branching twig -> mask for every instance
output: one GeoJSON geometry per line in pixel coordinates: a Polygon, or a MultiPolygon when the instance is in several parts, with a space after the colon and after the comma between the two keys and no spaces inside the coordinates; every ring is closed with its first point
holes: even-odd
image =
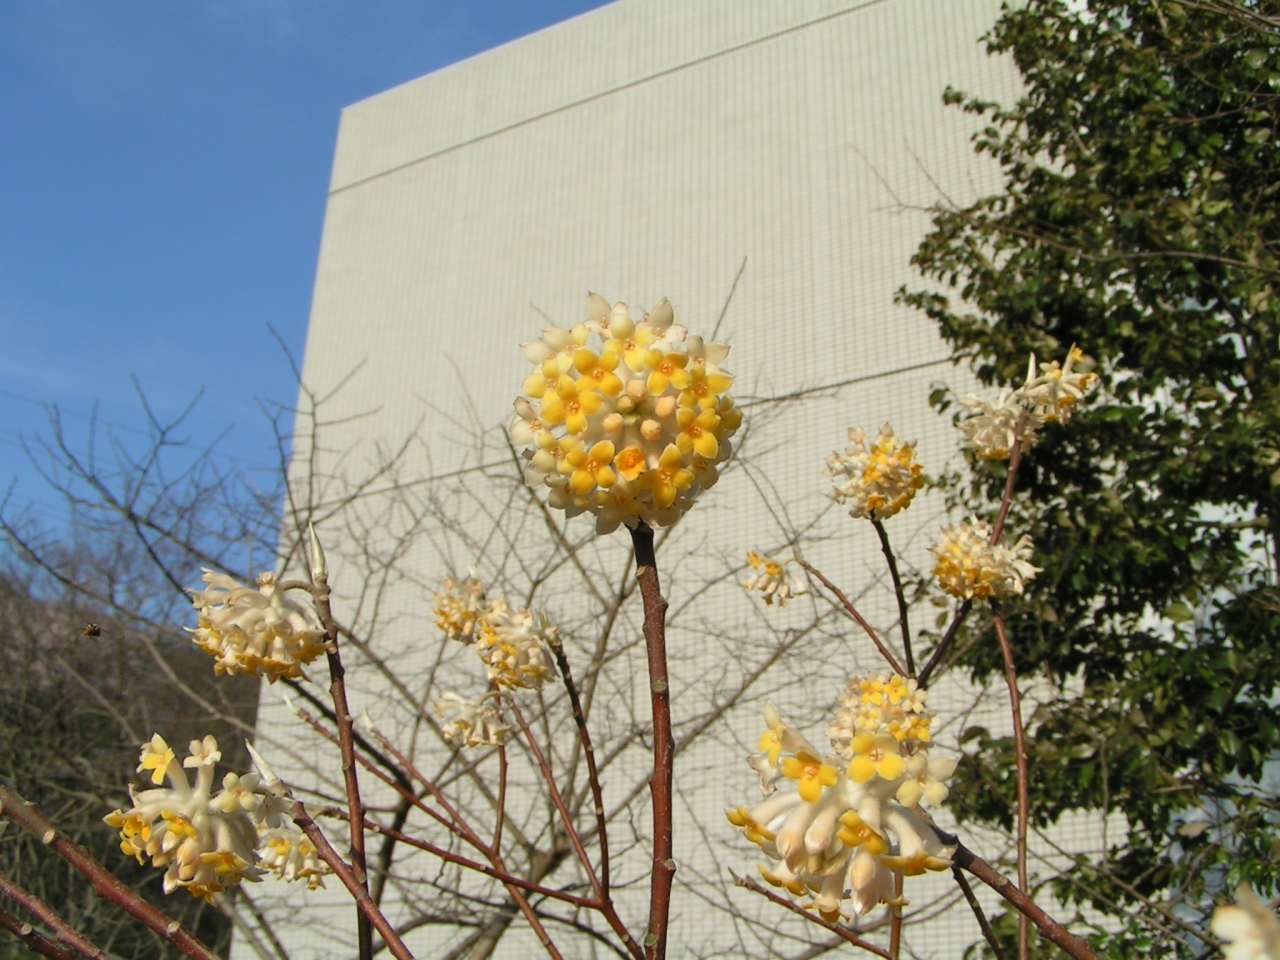
{"type": "Polygon", "coordinates": [[[956,866],[952,866],[952,873],[979,925],[984,937],[994,953],[996,960],[1006,960],[998,940],[982,907],[975,895],[962,870],[956,866]]]}
{"type": "Polygon", "coordinates": [[[20,920],[15,916],[0,908],[0,926],[7,930],[34,952],[57,960],[74,960],[73,955],[39,932],[30,924],[20,920]]]}
{"type": "Polygon", "coordinates": [[[0,893],[12,900],[34,916],[53,932],[58,940],[90,960],[112,960],[107,954],[76,931],[39,897],[23,889],[3,875],[0,875],[0,893]]]}
{"type": "Polygon", "coordinates": [[[844,593],[818,570],[806,561],[800,560],[800,565],[807,571],[814,576],[838,599],[845,610],[863,629],[881,654],[896,673],[906,675],[906,672],[875,632],[868,622],[864,619],[844,593]]]}

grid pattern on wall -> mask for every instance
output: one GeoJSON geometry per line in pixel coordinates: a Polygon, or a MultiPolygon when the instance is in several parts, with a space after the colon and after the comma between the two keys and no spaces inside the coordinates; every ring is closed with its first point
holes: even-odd
{"type": "MultiPolygon", "coordinates": [[[[588,289],[642,310],[669,296],[690,330],[730,342],[735,395],[748,413],[739,462],[665,541],[659,558],[670,599],[678,762],[677,879],[672,956],[798,956],[825,935],[729,884],[727,871],[754,872],[756,851],[723,822],[723,809],[751,801],[755,780],[741,759],[754,748],[766,699],[820,741],[823,715],[848,674],[877,668],[872,650],[817,597],[768,610],[741,591],[744,552],[800,543],[806,557],[849,591],[881,629],[894,622],[875,535],[824,498],[823,456],[844,445],[846,427],[891,421],[933,474],[956,464],[957,433],[926,402],[933,385],[967,386],[927,319],[893,304],[899,286],[918,282],[908,264],[936,202],[965,202],[996,187],[996,170],[971,150],[972,119],[940,103],[947,85],[1007,102],[1018,94],[1011,65],[986,56],[978,40],[997,16],[998,0],[624,0],[351,106],[342,115],[303,369],[307,389],[326,398],[316,438],[301,418],[292,477],[299,502],[313,502],[334,566],[337,611],[365,638],[378,662],[349,652],[353,702],[424,765],[452,777],[459,767],[420,716],[440,688],[482,683],[467,650],[443,647],[430,619],[430,592],[443,576],[471,568],[561,623],[572,658],[589,657],[610,595],[626,578],[625,535],[593,540],[586,518],[568,521],[558,542],[514,477],[503,427],[527,367],[516,346],[545,327],[582,321],[588,289]]],[[[614,654],[598,685],[592,723],[605,768],[606,806],[618,811],[615,873],[622,912],[638,930],[644,906],[645,765],[638,596],[618,616],[614,654]]],[[[454,875],[400,848],[386,902],[420,956],[447,956],[502,910],[501,890],[464,880],[467,905],[448,902],[454,875]]],[[[336,881],[324,892],[253,891],[296,959],[355,955],[350,911],[336,881]]],[[[291,779],[333,799],[334,750],[304,734],[272,689],[264,690],[259,732],[291,779]]],[[[917,956],[954,957],[979,936],[971,916],[942,880],[910,883],[913,914],[933,920],[907,928],[906,945],[917,956]]],[[[1003,703],[952,681],[932,692],[944,743],[968,723],[1005,726],[1003,703]]],[[[928,542],[945,514],[939,497],[923,496],[889,528],[913,566],[925,571],[928,542]]],[[[1073,823],[1036,847],[1045,855],[1098,843],[1097,830],[1073,823]]],[[[547,924],[569,956],[609,955],[561,917],[547,924]]],[[[533,957],[538,944],[518,922],[500,939],[494,957],[533,957]]],[[[520,823],[536,824],[541,802],[530,778],[510,789],[520,823]]],[[[552,705],[551,750],[567,760],[569,729],[552,705]]],[[[376,817],[390,818],[396,797],[369,786],[376,817]]],[[[1010,845],[994,835],[973,840],[994,858],[1010,845]]],[[[561,885],[582,879],[568,863],[550,878],[561,885]]],[[[236,957],[255,955],[242,939],[236,957]]]]}

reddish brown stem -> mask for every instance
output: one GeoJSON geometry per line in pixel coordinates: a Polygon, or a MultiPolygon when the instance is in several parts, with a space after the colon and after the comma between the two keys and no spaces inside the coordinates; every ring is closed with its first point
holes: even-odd
{"type": "Polygon", "coordinates": [[[951,645],[972,608],[973,600],[964,600],[957,610],[946,632],[918,677],[918,681],[921,687],[927,686],[929,680],[933,673],[941,663],[943,657],[951,645]]]}
{"type": "Polygon", "coordinates": [[[953,863],[967,871],[992,889],[1035,925],[1043,937],[1059,947],[1075,960],[1100,960],[1085,941],[1073,935],[1037,905],[1026,892],[1001,875],[988,863],[952,837],[941,835],[945,844],[956,842],[956,850],[952,857],[953,863]]]}
{"type": "Polygon", "coordinates": [[[775,893],[751,879],[734,875],[735,884],[758,894],[823,928],[837,935],[855,946],[886,960],[893,960],[889,951],[859,937],[851,931],[836,924],[829,923],[790,900],[775,893]]]}
{"type": "Polygon", "coordinates": [[[74,960],[74,956],[38,931],[31,925],[0,908],[0,927],[7,930],[35,953],[58,960],[74,960]]]}
{"type": "Polygon", "coordinates": [[[7,787],[0,785],[0,814],[10,818],[36,836],[89,880],[99,895],[119,906],[185,955],[196,960],[218,960],[217,956],[192,933],[144,899],[112,874],[86,850],[59,833],[33,804],[28,804],[7,787]]]}
{"type": "Polygon", "coordinates": [[[877,635],[868,622],[864,619],[844,593],[818,570],[806,561],[799,561],[801,566],[807,571],[814,576],[838,599],[845,610],[863,629],[892,669],[897,673],[905,676],[907,673],[877,635]]]}
{"type": "MultiPolygon", "coordinates": [[[[899,960],[901,948],[902,915],[900,906],[892,905],[889,907],[890,913],[890,929],[889,952],[892,960],[899,960]]],[[[904,878],[901,872],[895,872],[893,877],[894,899],[901,902],[903,895],[904,878]]]]}
{"type": "Polygon", "coordinates": [[[656,561],[652,528],[642,522],[630,531],[635,549],[637,573],[644,607],[644,633],[647,648],[654,745],[654,766],[650,785],[653,809],[653,865],[651,880],[649,921],[644,943],[647,960],[664,960],[666,951],[671,894],[676,866],[673,857],[673,777],[674,743],[671,724],[669,683],[665,639],[666,600],[662,596],[656,561]]]}
{"type": "Polygon", "coordinates": [[[4,876],[0,874],[0,893],[12,900],[27,911],[55,933],[57,940],[91,960],[110,960],[109,956],[72,928],[39,897],[25,890],[4,876]]]}
{"type": "Polygon", "coordinates": [[[897,566],[896,560],[886,531],[881,520],[872,520],[873,526],[876,531],[890,572],[899,611],[899,623],[904,649],[904,656],[908,673],[907,676],[915,676],[915,666],[908,617],[908,605],[897,566]]]}
{"type": "MultiPolygon", "coordinates": [[[[332,615],[327,577],[322,571],[315,578],[313,593],[316,608],[327,634],[331,647],[327,654],[327,662],[331,679],[330,688],[338,731],[349,817],[351,869],[361,888],[368,894],[365,842],[363,827],[365,810],[361,800],[353,739],[353,721],[348,704],[345,686],[345,670],[341,661],[339,647],[339,628],[332,615]]],[[[360,960],[372,960],[372,933],[369,919],[363,911],[357,911],[357,939],[360,960]]]]}
{"type": "MultiPolygon", "coordinates": [[[[1016,753],[1017,820],[1016,849],[1019,886],[1024,890],[1028,888],[1027,871],[1027,842],[1029,807],[1027,759],[1026,755],[1020,696],[1011,646],[1008,639],[1003,619],[997,606],[993,602],[994,625],[1004,661],[1006,682],[1008,687],[1013,725],[1014,744],[1016,753]]],[[[1029,926],[1026,914],[1019,917],[1019,960],[1027,960],[1029,947],[1029,926]]]]}
{"type": "Polygon", "coordinates": [[[1000,506],[992,530],[990,541],[992,545],[998,544],[1004,523],[1011,505],[1013,492],[1021,457],[1022,447],[1022,440],[1018,437],[1014,442],[1010,454],[1006,483],[1000,506]]]}
{"type": "MultiPolygon", "coordinates": [[[[294,800],[289,814],[296,824],[316,846],[318,855],[330,867],[352,896],[360,915],[365,918],[371,928],[376,928],[388,949],[397,960],[413,960],[413,956],[377,905],[373,901],[366,887],[351,867],[337,853],[319,828],[307,813],[301,801],[294,800]]],[[[356,825],[350,825],[354,834],[356,825]]]]}
{"type": "Polygon", "coordinates": [[[952,873],[954,878],[977,921],[985,939],[992,950],[996,960],[1005,960],[1003,951],[986,915],[981,906],[963,872],[958,866],[952,866],[952,873]]]}

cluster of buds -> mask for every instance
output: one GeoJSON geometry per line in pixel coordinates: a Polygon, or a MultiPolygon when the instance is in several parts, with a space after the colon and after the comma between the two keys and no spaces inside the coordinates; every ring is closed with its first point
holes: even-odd
{"type": "Polygon", "coordinates": [[[258,881],[268,871],[285,880],[307,879],[309,887],[323,886],[321,877],[327,870],[309,840],[287,820],[282,800],[261,788],[259,773],[225,775],[220,792],[213,793],[215,766],[222,756],[212,735],[189,744],[189,756],[180,763],[166,741],[157,734],[142,747],[138,772],[149,772],[154,789],[130,792],[132,808],[114,810],[103,821],[120,831],[121,850],[143,864],[149,859],[154,867],[165,869],[163,888],[167,894],[181,887],[211,901],[213,895],[245,880],[258,881]],[[194,784],[183,768],[196,770],[194,784]]]}
{"type": "Polygon", "coordinates": [[[802,569],[799,559],[795,556],[784,558],[772,558],[748,550],[747,560],[754,572],[744,583],[744,588],[749,592],[758,590],[768,606],[776,601],[779,607],[784,607],[790,598],[809,594],[807,582],[798,571],[802,569]]]}
{"type": "Polygon", "coordinates": [[[1054,361],[1037,365],[1035,355],[1030,356],[1025,384],[1019,388],[1005,388],[994,398],[986,399],[970,394],[961,403],[972,415],[961,421],[960,426],[970,445],[981,459],[994,460],[1009,459],[1015,442],[1021,441],[1025,448],[1034,442],[1040,425],[1051,422],[1066,422],[1097,379],[1094,373],[1074,369],[1085,360],[1082,350],[1072,346],[1064,363],[1054,361]]]}
{"type": "Polygon", "coordinates": [[[921,465],[915,460],[914,445],[900,441],[890,425],[885,423],[873,443],[867,444],[865,432],[860,428],[851,428],[848,433],[849,443],[844,453],[834,452],[827,457],[824,475],[834,478],[835,482],[829,496],[838,503],[849,506],[850,517],[885,520],[909,506],[916,493],[923,485],[921,465]]]}
{"type": "Polygon", "coordinates": [[[549,327],[540,338],[521,345],[525,357],[535,367],[524,383],[509,430],[513,443],[522,448],[528,484],[549,487],[548,503],[569,515],[594,514],[598,533],[610,533],[620,525],[671,525],[687,510],[701,490],[713,486],[731,452],[730,439],[743,419],[727,392],[733,379],[718,366],[728,354],[729,346],[688,336],[665,299],[639,322],[633,320],[625,303],[610,304],[596,293],[588,296],[588,320],[568,330],[549,327]]]}
{"type": "Polygon", "coordinates": [[[491,598],[486,597],[482,584],[473,576],[464,581],[448,578],[435,596],[436,623],[450,639],[471,645],[488,667],[488,680],[502,688],[539,688],[553,672],[548,645],[554,641],[558,629],[545,622],[536,623],[529,609],[511,607],[501,594],[491,598]]]}
{"type": "Polygon", "coordinates": [[[231,577],[205,569],[202,579],[207,586],[200,590],[189,590],[197,615],[197,628],[187,628],[196,645],[214,657],[216,672],[232,674],[250,673],[265,677],[273,683],[281,677],[300,678],[304,676],[302,667],[332,648],[312,603],[295,600],[279,588],[274,573],[264,572],[256,578],[256,588],[246,587],[231,577]]]}
{"type": "Polygon", "coordinates": [[[765,800],[753,809],[742,806],[727,812],[728,819],[772,861],[759,869],[766,881],[797,896],[814,895],[810,908],[830,923],[848,917],[845,906],[862,916],[882,902],[897,907],[906,903],[894,894],[894,873],[910,876],[950,869],[952,849],[944,844],[920,804],[940,805],[947,797],[946,783],[957,766],[953,758],[929,758],[931,713],[924,708],[926,694],[912,681],[896,675],[851,678],[828,729],[832,750],[824,755],[799,733],[786,725],[771,704],[765,708],[766,729],[759,742],[760,753],[747,761],[758,774],[765,800]]]}
{"type": "Polygon", "coordinates": [[[971,518],[961,523],[945,527],[931,548],[935,558],[934,573],[943,589],[958,599],[998,599],[1011,595],[1022,595],[1026,582],[1034,578],[1039,569],[1030,563],[1034,548],[1030,537],[1024,536],[1011,546],[990,542],[992,527],[984,521],[971,518]]]}

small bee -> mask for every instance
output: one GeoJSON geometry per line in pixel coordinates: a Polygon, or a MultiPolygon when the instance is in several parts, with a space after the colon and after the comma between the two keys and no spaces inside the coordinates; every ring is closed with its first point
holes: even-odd
{"type": "Polygon", "coordinates": [[[92,639],[96,639],[102,636],[102,626],[96,622],[88,622],[80,631],[81,636],[92,639]]]}

